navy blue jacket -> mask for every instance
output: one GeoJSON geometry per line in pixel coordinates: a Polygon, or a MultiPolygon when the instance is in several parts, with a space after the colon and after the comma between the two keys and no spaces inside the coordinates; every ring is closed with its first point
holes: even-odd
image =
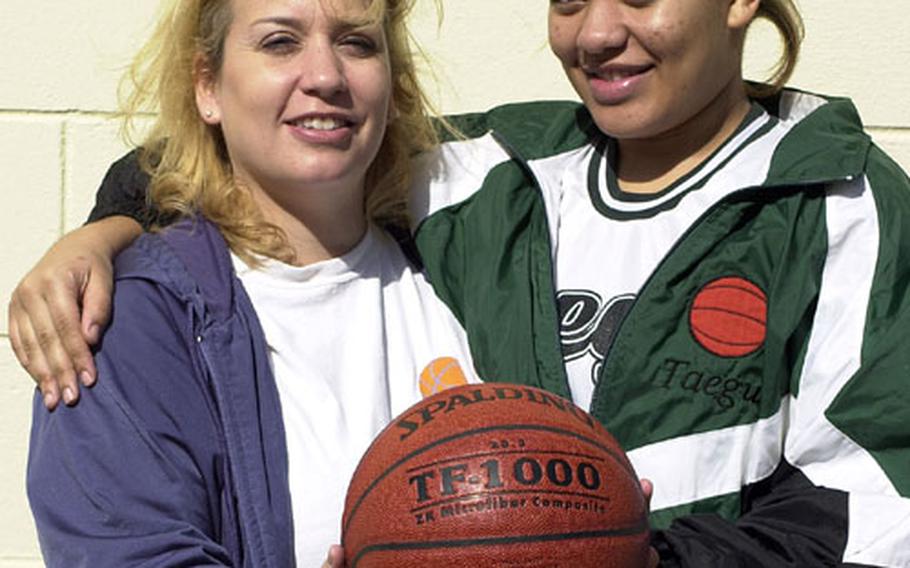
{"type": "Polygon", "coordinates": [[[248,296],[235,276],[227,248],[220,234],[210,223],[185,221],[158,235],[145,235],[117,259],[112,323],[96,355],[99,377],[96,387],[86,390],[77,407],[47,412],[36,395],[27,478],[29,498],[37,524],[41,547],[47,566],[225,566],[285,567],[295,565],[285,438],[277,388],[269,366],[264,336],[248,296]]]}

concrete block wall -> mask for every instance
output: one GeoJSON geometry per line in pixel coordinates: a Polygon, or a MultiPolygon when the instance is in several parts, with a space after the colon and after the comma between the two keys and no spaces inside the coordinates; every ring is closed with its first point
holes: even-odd
{"type": "MultiPolygon", "coordinates": [[[[151,27],[158,0],[4,0],[0,14],[0,210],[0,472],[0,568],[41,566],[40,556],[24,492],[26,442],[30,423],[32,384],[18,367],[7,342],[6,301],[16,282],[58,236],[81,223],[92,205],[93,193],[109,162],[124,151],[113,116],[117,81],[125,63],[151,27]]],[[[536,98],[569,98],[574,97],[546,45],[546,3],[523,0],[461,0],[445,2],[444,20],[440,26],[431,2],[421,0],[413,28],[433,64],[433,76],[426,74],[439,108],[446,112],[478,110],[500,102],[536,98]]],[[[808,27],[803,58],[792,84],[805,89],[853,97],[875,139],[910,171],[910,70],[910,35],[905,25],[910,0],[869,0],[862,2],[799,0],[808,27]]],[[[758,78],[776,55],[774,34],[760,29],[750,39],[747,63],[748,76],[758,78]]]]}

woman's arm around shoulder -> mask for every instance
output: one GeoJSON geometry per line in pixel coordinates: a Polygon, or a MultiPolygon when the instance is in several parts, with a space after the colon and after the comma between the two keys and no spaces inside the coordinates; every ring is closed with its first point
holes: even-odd
{"type": "Polygon", "coordinates": [[[9,307],[10,342],[20,363],[40,386],[47,409],[53,409],[62,398],[67,404],[75,404],[79,395],[79,381],[85,386],[93,384],[97,374],[89,349],[97,344],[110,316],[111,266],[113,258],[134,240],[156,215],[147,201],[148,176],[140,167],[138,149],[126,154],[111,165],[96,195],[96,202],[87,225],[62,237],[23,279],[12,295],[9,307]]]}
{"type": "Polygon", "coordinates": [[[93,384],[97,374],[89,346],[97,344],[110,316],[110,298],[112,291],[112,262],[114,257],[140,234],[142,228],[129,217],[115,216],[79,228],[66,235],[53,245],[33,269],[23,278],[11,296],[8,314],[11,345],[20,363],[40,386],[45,406],[52,410],[62,397],[67,404],[74,404],[78,398],[80,380],[85,387],[93,384]]]}

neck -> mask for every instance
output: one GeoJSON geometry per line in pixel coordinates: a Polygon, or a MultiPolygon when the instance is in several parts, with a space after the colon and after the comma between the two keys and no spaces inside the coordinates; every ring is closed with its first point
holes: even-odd
{"type": "Polygon", "coordinates": [[[723,91],[701,111],[681,125],[660,135],[644,139],[630,139],[618,141],[618,163],[617,174],[620,187],[623,191],[642,194],[657,193],[687,174],[704,161],[731,136],[748,113],[750,105],[741,80],[723,91]]]}
{"type": "Polygon", "coordinates": [[[362,239],[367,227],[362,189],[334,192],[314,191],[304,198],[300,195],[308,190],[296,189],[288,200],[277,198],[263,191],[253,191],[254,198],[267,221],[277,226],[284,232],[289,244],[295,253],[295,265],[304,266],[343,255],[352,249],[362,239]]]}

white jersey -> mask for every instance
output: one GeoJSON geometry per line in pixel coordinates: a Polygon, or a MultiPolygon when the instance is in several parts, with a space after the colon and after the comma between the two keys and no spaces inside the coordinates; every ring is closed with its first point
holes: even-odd
{"type": "Polygon", "coordinates": [[[764,180],[774,148],[787,129],[755,105],[738,130],[698,168],[659,193],[646,195],[627,194],[619,189],[611,163],[616,163],[605,139],[601,146],[587,146],[570,153],[530,162],[543,191],[551,231],[562,348],[573,399],[582,408],[588,408],[608,349],[616,330],[644,283],[683,234],[708,209],[731,192],[764,180]]]}
{"type": "Polygon", "coordinates": [[[448,308],[437,297],[422,274],[412,268],[396,243],[381,231],[372,227],[360,243],[344,256],[300,268],[269,260],[255,271],[234,256],[235,269],[253,303],[265,334],[281,401],[287,441],[297,564],[304,567],[321,566],[330,544],[340,542],[341,517],[347,486],[360,457],[378,432],[395,416],[437,388],[467,381],[476,382],[465,335],[448,308]]]}

